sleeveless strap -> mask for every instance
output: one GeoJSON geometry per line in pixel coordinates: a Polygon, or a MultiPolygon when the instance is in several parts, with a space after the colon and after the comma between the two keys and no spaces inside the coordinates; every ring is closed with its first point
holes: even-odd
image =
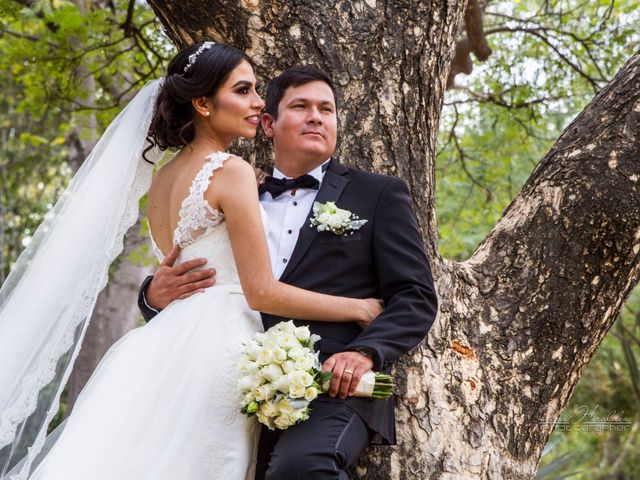
{"type": "Polygon", "coordinates": [[[211,207],[204,196],[210,184],[214,171],[222,167],[224,163],[232,155],[225,152],[215,152],[205,157],[208,161],[197,174],[192,182],[189,193],[181,205],[178,224],[174,232],[173,242],[183,248],[194,242],[197,237],[203,234],[210,228],[219,224],[224,218],[223,213],[211,207]]]}

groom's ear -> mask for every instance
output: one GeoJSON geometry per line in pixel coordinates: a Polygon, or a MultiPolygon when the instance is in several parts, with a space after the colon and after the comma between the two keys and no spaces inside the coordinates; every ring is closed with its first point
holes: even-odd
{"type": "Polygon", "coordinates": [[[274,135],[273,128],[274,119],[271,115],[267,113],[263,113],[261,117],[261,122],[262,128],[265,134],[268,138],[273,138],[274,135]]]}

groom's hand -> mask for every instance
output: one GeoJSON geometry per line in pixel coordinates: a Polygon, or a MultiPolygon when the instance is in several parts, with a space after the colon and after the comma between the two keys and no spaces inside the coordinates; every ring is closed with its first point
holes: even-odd
{"type": "Polygon", "coordinates": [[[334,354],[325,361],[322,368],[322,372],[332,372],[332,376],[328,393],[332,397],[338,396],[343,399],[353,395],[363,375],[373,368],[373,360],[365,355],[358,352],[350,351],[334,354]]]}
{"type": "Polygon", "coordinates": [[[200,292],[215,284],[215,269],[192,271],[196,268],[201,267],[207,263],[206,259],[196,259],[174,265],[180,251],[178,246],[174,245],[157,270],[145,293],[145,299],[150,306],[159,310],[163,309],[173,301],[177,299],[183,299],[200,292]]]}

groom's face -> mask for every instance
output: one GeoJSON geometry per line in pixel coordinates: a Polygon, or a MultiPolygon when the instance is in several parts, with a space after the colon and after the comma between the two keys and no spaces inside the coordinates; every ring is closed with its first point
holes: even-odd
{"type": "Polygon", "coordinates": [[[263,129],[266,135],[273,139],[276,158],[285,156],[298,158],[326,160],[334,153],[336,145],[337,125],[337,118],[335,101],[333,93],[329,85],[322,81],[313,81],[302,85],[287,88],[278,106],[278,116],[274,118],[268,114],[264,114],[262,121],[263,129]]]}

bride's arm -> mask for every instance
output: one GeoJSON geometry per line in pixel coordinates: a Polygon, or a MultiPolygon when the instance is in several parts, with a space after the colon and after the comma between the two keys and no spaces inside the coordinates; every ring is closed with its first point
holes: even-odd
{"type": "Polygon", "coordinates": [[[233,157],[226,161],[223,168],[217,171],[205,196],[212,206],[218,205],[225,215],[233,252],[242,288],[250,308],[259,311],[280,316],[302,319],[334,322],[349,321],[370,322],[379,312],[371,301],[329,295],[312,292],[277,281],[272,274],[269,253],[261,218],[258,195],[255,183],[255,175],[251,166],[241,158],[233,157]]]}

